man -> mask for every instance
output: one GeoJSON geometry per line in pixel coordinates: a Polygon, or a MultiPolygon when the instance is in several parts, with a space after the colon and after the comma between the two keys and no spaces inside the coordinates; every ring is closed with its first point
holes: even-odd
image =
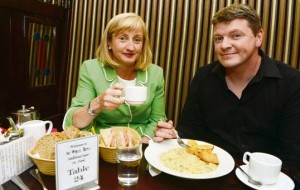
{"type": "MultiPolygon", "coordinates": [[[[300,140],[299,136],[300,132],[300,72],[281,62],[269,58],[260,48],[264,35],[259,16],[254,9],[246,5],[231,5],[217,12],[213,18],[214,49],[218,60],[199,69],[193,79],[185,105],[177,129],[181,137],[206,141],[222,148],[229,152],[236,159],[242,159],[243,152],[265,152],[279,157],[283,162],[284,167],[300,170],[300,140]]],[[[154,131],[155,135],[154,142],[176,137],[170,130],[173,126],[172,121],[167,122],[159,122],[157,127],[154,131]]]]}

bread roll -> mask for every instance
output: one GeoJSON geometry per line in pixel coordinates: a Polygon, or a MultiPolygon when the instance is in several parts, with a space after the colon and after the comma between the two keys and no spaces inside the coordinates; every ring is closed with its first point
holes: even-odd
{"type": "Polygon", "coordinates": [[[55,132],[46,135],[40,138],[37,142],[32,152],[32,154],[38,154],[41,158],[53,160],[55,159],[55,144],[60,141],[66,140],[69,138],[64,134],[59,132],[55,132]]]}
{"type": "Polygon", "coordinates": [[[40,158],[54,160],[55,158],[55,146],[57,142],[63,141],[65,140],[77,138],[84,137],[92,135],[92,133],[87,131],[81,131],[77,128],[72,126],[61,132],[56,132],[48,134],[44,136],[39,139],[38,140],[33,149],[32,154],[38,154],[40,158]]]}
{"type": "Polygon", "coordinates": [[[78,138],[83,137],[85,137],[93,135],[91,132],[85,131],[80,131],[78,134],[78,138]]]}
{"type": "Polygon", "coordinates": [[[78,138],[79,136],[79,132],[81,131],[77,128],[73,126],[71,126],[67,128],[63,131],[61,133],[65,134],[69,139],[78,138]]]}

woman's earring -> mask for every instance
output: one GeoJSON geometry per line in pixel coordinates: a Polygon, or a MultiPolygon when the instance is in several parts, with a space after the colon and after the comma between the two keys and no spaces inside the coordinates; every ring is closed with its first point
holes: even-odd
{"type": "Polygon", "coordinates": [[[109,46],[108,49],[111,50],[113,48],[109,46]]]}

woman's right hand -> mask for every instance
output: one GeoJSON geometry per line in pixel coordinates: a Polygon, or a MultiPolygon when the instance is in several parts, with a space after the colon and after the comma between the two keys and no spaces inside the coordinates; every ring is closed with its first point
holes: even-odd
{"type": "Polygon", "coordinates": [[[168,122],[160,121],[157,124],[156,128],[154,130],[154,137],[153,139],[155,142],[159,142],[164,140],[165,139],[169,139],[176,138],[176,136],[172,130],[174,130],[173,122],[170,119],[168,122]]]}
{"type": "Polygon", "coordinates": [[[109,111],[113,110],[117,108],[122,104],[123,104],[125,100],[123,98],[119,98],[122,96],[123,86],[117,83],[104,91],[106,92],[104,92],[97,97],[96,96],[96,100],[98,104],[97,108],[95,110],[96,112],[100,112],[101,110],[105,110],[109,111]]]}
{"type": "Polygon", "coordinates": [[[73,126],[77,127],[78,128],[83,128],[89,125],[94,118],[95,117],[99,114],[100,114],[102,110],[109,110],[107,111],[113,110],[120,106],[120,105],[124,103],[124,99],[119,97],[121,97],[122,96],[123,86],[117,83],[107,89],[102,94],[90,101],[90,107],[92,108],[95,115],[93,116],[88,113],[87,110],[88,105],[82,108],[75,111],[73,115],[73,126]],[[88,114],[91,117],[87,117],[88,114]]]}

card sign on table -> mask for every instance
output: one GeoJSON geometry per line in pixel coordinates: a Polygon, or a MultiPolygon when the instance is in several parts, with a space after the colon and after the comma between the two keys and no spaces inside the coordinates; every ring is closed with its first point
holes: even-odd
{"type": "Polygon", "coordinates": [[[87,137],[79,138],[66,141],[61,141],[56,144],[56,190],[65,190],[88,189],[100,189],[98,184],[99,172],[99,158],[98,135],[95,135],[87,137]]]}

